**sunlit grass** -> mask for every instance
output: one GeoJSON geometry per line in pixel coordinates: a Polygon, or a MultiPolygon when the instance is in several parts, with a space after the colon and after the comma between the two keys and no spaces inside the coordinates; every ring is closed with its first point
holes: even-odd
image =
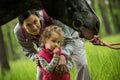
{"type": "MultiPolygon", "coordinates": [[[[106,47],[96,46],[95,46],[88,42],[86,42],[87,57],[88,61],[89,69],[91,73],[92,79],[93,80],[120,80],[120,75],[119,77],[120,73],[120,57],[119,59],[120,55],[120,50],[114,50],[106,47]]],[[[106,42],[114,42],[119,41],[120,43],[120,37],[119,37],[120,35],[116,35],[108,37],[107,37],[101,40],[104,40],[106,42]]]]}

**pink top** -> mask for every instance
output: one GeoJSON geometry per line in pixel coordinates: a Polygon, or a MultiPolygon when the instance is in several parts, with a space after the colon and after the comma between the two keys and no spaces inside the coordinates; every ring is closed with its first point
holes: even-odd
{"type": "MultiPolygon", "coordinates": [[[[63,74],[65,75],[56,75],[52,72],[50,72],[46,71],[43,67],[40,66],[40,69],[43,74],[43,79],[41,80],[70,80],[70,74],[68,73],[63,74]]],[[[41,48],[43,49],[38,53],[38,56],[44,58],[49,64],[53,58],[54,53],[51,51],[44,49],[46,48],[41,48]]],[[[61,53],[60,52],[62,51],[59,51],[59,56],[61,53]]],[[[53,69],[53,71],[54,71],[54,70],[53,69]]]]}

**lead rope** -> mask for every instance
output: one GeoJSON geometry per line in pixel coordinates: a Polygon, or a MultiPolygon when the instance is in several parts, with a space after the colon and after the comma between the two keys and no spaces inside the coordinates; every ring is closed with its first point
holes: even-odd
{"type": "Polygon", "coordinates": [[[94,44],[95,41],[96,43],[97,45],[104,46],[114,49],[120,49],[120,42],[112,43],[108,43],[104,42],[100,39],[99,35],[95,35],[90,41],[91,42],[94,44]],[[97,41],[98,42],[96,42],[96,41],[97,41]]]}
{"type": "Polygon", "coordinates": [[[101,40],[99,35],[94,35],[92,31],[82,26],[81,25],[80,30],[81,32],[84,37],[85,38],[95,45],[105,46],[113,49],[120,49],[120,42],[112,43],[108,43],[104,42],[101,40]]]}

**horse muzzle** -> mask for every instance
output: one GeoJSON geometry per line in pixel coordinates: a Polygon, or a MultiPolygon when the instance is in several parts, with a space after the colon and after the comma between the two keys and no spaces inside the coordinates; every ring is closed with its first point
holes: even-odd
{"type": "Polygon", "coordinates": [[[75,20],[74,20],[72,24],[73,24],[73,28],[78,31],[80,35],[79,36],[83,37],[89,40],[93,38],[93,36],[98,34],[99,30],[98,28],[99,26],[99,22],[97,21],[93,24],[91,23],[90,25],[90,22],[88,26],[88,23],[84,23],[81,19],[77,19],[75,20]],[[91,28],[91,26],[92,26],[92,27],[91,28]]]}

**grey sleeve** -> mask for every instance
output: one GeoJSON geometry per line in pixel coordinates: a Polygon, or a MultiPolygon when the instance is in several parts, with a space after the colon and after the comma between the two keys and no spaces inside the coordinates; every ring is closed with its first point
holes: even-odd
{"type": "Polygon", "coordinates": [[[30,41],[28,40],[27,42],[26,40],[23,36],[23,35],[20,28],[19,24],[17,24],[14,29],[14,33],[17,40],[21,46],[25,55],[28,57],[30,57],[34,62],[37,52],[37,51],[34,47],[33,43],[30,41]]]}
{"type": "Polygon", "coordinates": [[[54,54],[54,56],[49,64],[44,58],[40,57],[39,58],[39,62],[42,68],[46,70],[46,71],[50,73],[51,71],[52,73],[54,69],[58,63],[59,59],[59,55],[54,54]]]}
{"type": "Polygon", "coordinates": [[[54,20],[54,24],[60,26],[64,32],[65,33],[65,37],[64,44],[62,52],[63,53],[68,56],[66,57],[69,58],[73,52],[75,44],[73,39],[72,38],[70,30],[68,26],[57,20],[54,20]]]}

